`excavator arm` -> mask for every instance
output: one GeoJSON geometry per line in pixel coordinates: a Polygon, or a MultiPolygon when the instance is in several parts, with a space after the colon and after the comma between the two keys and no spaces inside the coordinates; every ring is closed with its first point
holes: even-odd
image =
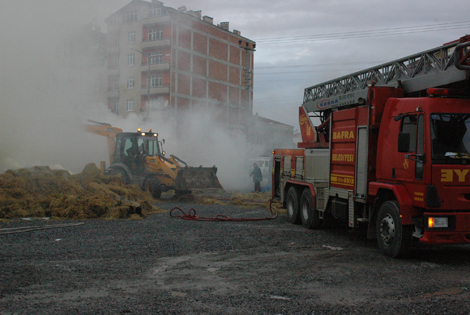
{"type": "Polygon", "coordinates": [[[113,162],[113,158],[115,147],[115,139],[117,134],[123,131],[121,128],[113,127],[110,124],[91,120],[87,120],[94,125],[85,125],[85,130],[91,133],[107,137],[108,147],[108,151],[110,164],[114,163],[113,162]]]}

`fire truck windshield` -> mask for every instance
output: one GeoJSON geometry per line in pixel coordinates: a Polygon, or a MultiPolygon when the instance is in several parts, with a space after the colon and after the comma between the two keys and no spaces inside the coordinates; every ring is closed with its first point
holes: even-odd
{"type": "Polygon", "coordinates": [[[431,114],[431,130],[432,152],[432,158],[434,163],[461,164],[467,164],[470,159],[470,114],[438,113],[431,114]]]}

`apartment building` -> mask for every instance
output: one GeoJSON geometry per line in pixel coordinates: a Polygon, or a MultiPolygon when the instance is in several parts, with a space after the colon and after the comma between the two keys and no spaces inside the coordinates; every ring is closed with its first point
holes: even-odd
{"type": "Polygon", "coordinates": [[[229,128],[243,130],[249,123],[253,110],[252,105],[253,59],[256,43],[242,36],[238,30],[230,31],[228,21],[214,26],[212,17],[202,16],[201,11],[189,11],[184,7],[177,9],[164,6],[162,2],[154,0],[150,2],[139,0],[133,0],[105,20],[107,27],[107,104],[112,111],[122,116],[135,113],[146,117],[153,112],[157,112],[161,117],[176,117],[183,113],[199,111],[213,116],[214,122],[229,128]]]}

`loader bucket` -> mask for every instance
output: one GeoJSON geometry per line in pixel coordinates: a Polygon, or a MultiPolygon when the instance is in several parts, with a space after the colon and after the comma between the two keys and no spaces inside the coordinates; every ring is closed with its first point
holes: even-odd
{"type": "Polygon", "coordinates": [[[204,167],[184,167],[179,171],[175,180],[175,188],[178,190],[184,190],[189,191],[194,190],[214,188],[219,189],[223,189],[216,175],[217,169],[215,166],[211,167],[204,167]]]}

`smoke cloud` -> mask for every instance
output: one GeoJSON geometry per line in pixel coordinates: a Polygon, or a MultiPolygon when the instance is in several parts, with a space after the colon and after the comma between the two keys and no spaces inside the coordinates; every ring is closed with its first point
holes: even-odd
{"type": "MultiPolygon", "coordinates": [[[[109,165],[106,141],[104,137],[85,132],[83,126],[89,119],[109,123],[126,131],[134,131],[139,127],[145,130],[151,129],[160,134],[160,139],[165,139],[164,149],[168,155],[174,154],[192,166],[217,167],[220,183],[228,190],[251,190],[252,182],[249,174],[251,164],[248,159],[260,156],[264,148],[249,144],[243,130],[231,130],[215,125],[207,111],[191,111],[186,114],[170,119],[162,119],[158,112],[153,112],[144,120],[140,115],[132,114],[124,118],[111,113],[105,104],[87,104],[84,100],[83,89],[63,81],[71,69],[62,67],[59,61],[64,40],[83,25],[95,19],[91,12],[104,12],[104,1],[67,1],[51,0],[22,2],[7,0],[0,14],[0,40],[4,43],[0,55],[1,80],[0,91],[0,173],[10,169],[47,165],[53,168],[62,168],[74,173],[80,172],[86,164],[104,161],[109,165]]],[[[87,83],[90,79],[83,73],[82,81],[87,83]]],[[[107,11],[111,13],[123,6],[121,5],[107,11]]]]}
{"type": "Polygon", "coordinates": [[[78,1],[57,1],[53,0],[37,1],[15,1],[7,0],[2,2],[2,9],[0,13],[0,38],[2,45],[0,52],[0,75],[2,84],[0,86],[0,104],[1,108],[0,125],[0,172],[8,169],[38,165],[47,165],[66,168],[72,171],[81,171],[86,160],[91,161],[100,159],[100,147],[93,144],[93,138],[81,135],[79,122],[84,109],[75,107],[80,96],[77,90],[62,88],[59,84],[61,70],[58,66],[57,58],[61,41],[79,26],[92,20],[90,7],[85,6],[78,1]]]}

